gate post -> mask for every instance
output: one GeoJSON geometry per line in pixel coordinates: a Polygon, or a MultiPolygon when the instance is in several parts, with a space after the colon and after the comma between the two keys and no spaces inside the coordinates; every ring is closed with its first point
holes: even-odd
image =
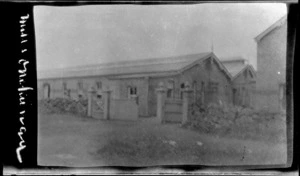
{"type": "Polygon", "coordinates": [[[157,91],[157,118],[161,121],[159,122],[164,123],[164,107],[165,101],[164,103],[166,89],[165,88],[163,82],[161,82],[160,81],[159,86],[156,91],[157,91]]]}
{"type": "Polygon", "coordinates": [[[190,84],[187,81],[185,84],[185,87],[183,91],[183,99],[182,114],[182,122],[180,123],[185,124],[187,122],[188,118],[189,111],[190,95],[193,91],[191,88],[190,84]]]}
{"type": "Polygon", "coordinates": [[[109,120],[110,118],[110,113],[109,115],[110,107],[110,96],[112,91],[108,89],[101,91],[103,92],[104,102],[104,111],[103,109],[104,113],[103,111],[104,115],[104,119],[109,120]]]}
{"type": "Polygon", "coordinates": [[[87,114],[90,118],[92,115],[92,102],[93,94],[96,92],[93,87],[90,87],[88,90],[88,107],[87,114]]]}

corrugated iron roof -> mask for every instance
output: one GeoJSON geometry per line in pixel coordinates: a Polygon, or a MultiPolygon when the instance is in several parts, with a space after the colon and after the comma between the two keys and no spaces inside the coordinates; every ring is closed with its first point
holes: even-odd
{"type": "Polygon", "coordinates": [[[222,61],[221,61],[231,75],[232,77],[232,79],[234,79],[247,67],[249,67],[251,71],[255,74],[255,71],[253,67],[249,64],[247,64],[247,60],[241,57],[231,57],[233,58],[228,58],[224,59],[223,57],[222,61]]]}
{"type": "Polygon", "coordinates": [[[224,65],[227,69],[231,75],[233,77],[238,76],[236,75],[246,67],[248,66],[246,65],[236,65],[224,64],[224,65]]]}
{"type": "Polygon", "coordinates": [[[129,74],[150,73],[156,73],[167,72],[178,71],[186,67],[191,64],[197,60],[205,59],[213,53],[209,52],[206,52],[204,53],[193,54],[171,57],[159,58],[155,58],[135,60],[131,60],[116,62],[107,63],[92,65],[83,66],[79,67],[67,68],[58,69],[45,71],[38,71],[38,79],[62,78],[69,77],[79,77],[90,76],[123,75],[129,74]]]}

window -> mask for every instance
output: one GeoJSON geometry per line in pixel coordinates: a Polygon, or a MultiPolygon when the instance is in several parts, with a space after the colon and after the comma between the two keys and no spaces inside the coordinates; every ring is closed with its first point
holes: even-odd
{"type": "Polygon", "coordinates": [[[205,82],[203,80],[201,83],[201,91],[204,92],[205,90],[205,82]]]}
{"type": "Polygon", "coordinates": [[[197,81],[194,81],[192,86],[193,86],[194,100],[195,103],[197,99],[197,81]]]}
{"type": "Polygon", "coordinates": [[[133,95],[137,95],[137,88],[133,86],[129,87],[128,88],[128,98],[132,97],[133,95]]]}
{"type": "Polygon", "coordinates": [[[43,86],[43,92],[44,90],[43,97],[46,98],[50,98],[50,92],[51,88],[50,90],[50,84],[48,83],[44,83],[43,86]]]}
{"type": "Polygon", "coordinates": [[[249,74],[252,79],[253,77],[253,75],[249,69],[249,74]]]}
{"type": "Polygon", "coordinates": [[[209,60],[208,58],[205,64],[205,66],[207,70],[211,70],[213,61],[212,60],[210,57],[209,60]]]}
{"type": "Polygon", "coordinates": [[[248,71],[247,70],[243,72],[245,73],[243,73],[245,78],[246,79],[248,75],[248,71]]]}
{"type": "Polygon", "coordinates": [[[185,84],[183,82],[180,86],[181,90],[180,91],[180,98],[183,99],[183,89],[185,88],[185,84]]]}
{"type": "Polygon", "coordinates": [[[70,90],[68,90],[67,85],[67,84],[64,80],[63,85],[63,91],[64,95],[69,96],[70,96],[70,90]]]}
{"type": "Polygon", "coordinates": [[[67,83],[65,82],[63,82],[63,90],[67,90],[67,83]]]}
{"type": "Polygon", "coordinates": [[[80,79],[80,81],[78,81],[78,89],[81,90],[83,89],[83,83],[80,79]]]}
{"type": "Polygon", "coordinates": [[[167,97],[170,98],[174,96],[174,84],[175,84],[173,80],[168,80],[167,85],[167,97]]]}
{"type": "Polygon", "coordinates": [[[205,82],[203,81],[201,81],[201,104],[203,105],[204,104],[205,94],[205,82]]]}
{"type": "Polygon", "coordinates": [[[209,86],[211,91],[214,92],[218,92],[218,89],[219,83],[211,81],[210,83],[209,81],[209,86]]]}
{"type": "Polygon", "coordinates": [[[180,87],[182,88],[180,89],[184,89],[185,87],[184,83],[182,83],[180,87]]]}
{"type": "Polygon", "coordinates": [[[193,87],[193,89],[196,93],[197,87],[197,81],[194,81],[192,85],[193,87]]]}
{"type": "Polygon", "coordinates": [[[102,82],[101,81],[97,81],[96,84],[96,88],[98,89],[102,89],[102,82]]]}

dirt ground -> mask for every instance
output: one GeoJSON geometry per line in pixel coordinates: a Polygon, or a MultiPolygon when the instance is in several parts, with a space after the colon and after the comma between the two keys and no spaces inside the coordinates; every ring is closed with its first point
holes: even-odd
{"type": "Polygon", "coordinates": [[[285,164],[287,155],[286,142],[276,143],[268,141],[263,141],[245,140],[229,138],[220,138],[182,128],[179,124],[160,124],[156,118],[141,118],[137,121],[112,121],[98,120],[86,117],[81,117],[68,114],[39,114],[38,145],[38,164],[45,166],[74,166],[78,167],[105,166],[143,166],[193,164],[202,165],[240,165],[285,164]]]}

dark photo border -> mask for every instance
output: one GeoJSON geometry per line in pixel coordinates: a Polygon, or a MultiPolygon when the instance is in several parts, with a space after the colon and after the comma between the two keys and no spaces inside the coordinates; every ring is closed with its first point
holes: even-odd
{"type": "Polygon", "coordinates": [[[36,50],[33,7],[38,5],[57,6],[74,6],[104,4],[125,4],[148,5],[173,4],[191,4],[211,2],[232,2],[241,3],[241,1],[94,1],[90,0],[84,1],[60,1],[8,1],[0,2],[1,24],[2,34],[3,39],[1,41],[3,47],[1,47],[1,57],[4,62],[2,66],[5,70],[3,77],[9,78],[3,82],[4,92],[5,97],[3,108],[6,112],[2,116],[3,139],[2,160],[4,174],[22,174],[23,172],[44,174],[59,173],[86,174],[90,173],[97,174],[101,174],[103,170],[110,171],[113,173],[126,173],[132,174],[145,168],[145,173],[151,173],[151,169],[155,173],[163,173],[167,170],[173,170],[177,173],[198,173],[214,170],[220,171],[213,175],[221,175],[226,172],[244,174],[262,174],[270,172],[283,173],[291,173],[298,172],[299,162],[298,158],[299,154],[299,146],[298,142],[299,133],[297,129],[299,112],[296,106],[298,101],[297,92],[292,90],[298,90],[297,80],[294,85],[294,80],[297,76],[297,62],[299,47],[297,31],[299,18],[298,13],[299,7],[297,1],[242,1],[245,2],[281,2],[286,3],[288,11],[287,60],[287,72],[286,76],[287,86],[287,115],[288,163],[285,165],[255,166],[231,166],[215,167],[187,165],[181,166],[163,166],[142,168],[138,167],[103,167],[83,168],[61,167],[49,167],[39,166],[37,162],[37,141],[38,137],[37,124],[37,84],[36,61],[36,50]]]}

